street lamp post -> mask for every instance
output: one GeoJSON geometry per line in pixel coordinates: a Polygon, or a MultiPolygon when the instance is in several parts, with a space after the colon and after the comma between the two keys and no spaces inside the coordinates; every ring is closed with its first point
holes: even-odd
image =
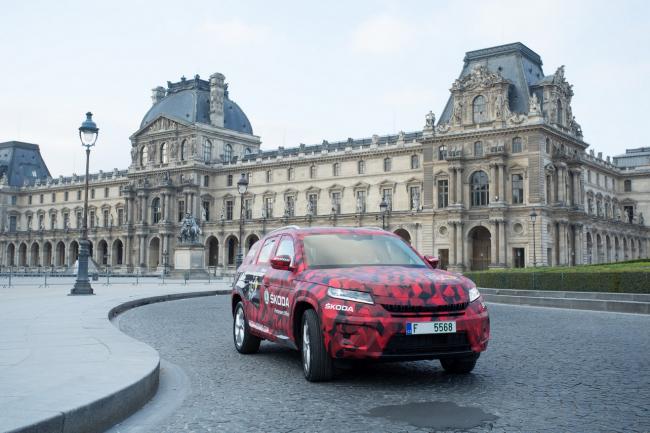
{"type": "Polygon", "coordinates": [[[379,204],[382,220],[382,229],[386,231],[386,226],[385,222],[386,214],[388,209],[388,205],[385,199],[386,198],[382,198],[380,205],[379,204]]]}
{"type": "Polygon", "coordinates": [[[535,229],[535,225],[537,214],[534,209],[534,207],[529,216],[532,223],[533,244],[533,266],[536,267],[536,240],[535,229]]]}
{"type": "Polygon", "coordinates": [[[244,212],[244,194],[246,193],[249,183],[245,173],[242,173],[240,178],[237,183],[238,191],[240,195],[240,209],[239,228],[239,232],[238,253],[236,259],[236,267],[239,268],[243,261],[243,240],[244,232],[243,234],[244,212]]]}
{"type": "Polygon", "coordinates": [[[85,195],[84,200],[84,208],[81,238],[79,242],[79,248],[77,278],[75,283],[69,295],[90,295],[94,294],[93,290],[89,281],[88,274],[89,244],[87,231],[89,176],[89,163],[90,149],[94,146],[97,139],[99,130],[92,118],[92,112],[86,113],[86,119],[79,128],[79,134],[82,145],[85,147],[86,153],[85,195]]]}

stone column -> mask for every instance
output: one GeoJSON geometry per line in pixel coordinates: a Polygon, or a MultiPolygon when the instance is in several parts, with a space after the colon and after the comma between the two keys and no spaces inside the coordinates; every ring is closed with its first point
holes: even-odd
{"type": "Polygon", "coordinates": [[[558,189],[557,187],[558,200],[562,205],[566,205],[566,199],[565,195],[566,189],[566,167],[560,166],[558,170],[558,189]]]}
{"type": "Polygon", "coordinates": [[[128,235],[124,237],[123,254],[123,262],[124,264],[128,269],[131,265],[131,237],[132,236],[128,235]]]}
{"type": "MultiPolygon", "coordinates": [[[[498,189],[498,183],[496,178],[497,168],[496,164],[492,163],[491,162],[490,166],[489,191],[488,202],[491,203],[495,201],[495,195],[498,195],[497,187],[498,189]]],[[[501,199],[500,195],[498,199],[501,199]]]]}
{"type": "Polygon", "coordinates": [[[499,258],[499,264],[504,265],[502,266],[507,266],[507,257],[506,234],[506,221],[501,219],[499,226],[499,247],[500,251],[499,258]]]}
{"type": "Polygon", "coordinates": [[[449,246],[449,266],[453,266],[457,264],[456,255],[458,249],[456,246],[456,239],[457,241],[456,232],[456,223],[451,221],[447,223],[451,228],[451,232],[449,238],[450,239],[449,246]]]}
{"type": "Polygon", "coordinates": [[[469,253],[468,237],[464,236],[463,229],[463,224],[462,220],[459,224],[459,229],[458,234],[459,238],[459,242],[461,246],[461,260],[460,265],[465,267],[469,265],[470,260],[469,259],[469,253]]]}
{"type": "Polygon", "coordinates": [[[499,263],[498,258],[498,240],[499,224],[497,220],[490,220],[491,230],[490,255],[490,261],[489,266],[494,266],[499,263]]]}
{"type": "Polygon", "coordinates": [[[449,200],[449,204],[454,204],[457,202],[456,195],[456,173],[455,168],[451,167],[448,169],[449,177],[448,175],[449,183],[448,188],[449,200]]]}
{"type": "Polygon", "coordinates": [[[146,256],[145,252],[145,243],[146,239],[144,235],[138,235],[139,237],[139,261],[138,266],[142,266],[145,265],[146,256]]]}
{"type": "Polygon", "coordinates": [[[506,203],[506,183],[505,164],[500,164],[499,166],[499,170],[500,174],[499,177],[500,181],[499,182],[499,194],[500,202],[506,203]]]}
{"type": "Polygon", "coordinates": [[[459,167],[456,170],[457,179],[456,180],[456,203],[462,205],[463,203],[463,190],[462,173],[463,169],[459,167]]]}
{"type": "Polygon", "coordinates": [[[568,249],[566,232],[567,224],[565,221],[560,221],[558,225],[559,245],[558,258],[559,256],[559,265],[567,265],[567,253],[568,249]]]}

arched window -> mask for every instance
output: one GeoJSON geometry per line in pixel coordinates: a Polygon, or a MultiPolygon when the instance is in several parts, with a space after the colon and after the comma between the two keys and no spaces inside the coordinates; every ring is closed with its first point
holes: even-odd
{"type": "Polygon", "coordinates": [[[474,99],[473,104],[473,123],[482,123],[487,121],[485,98],[480,95],[474,99]]]}
{"type": "Polygon", "coordinates": [[[412,155],[411,158],[411,169],[418,169],[419,167],[419,161],[420,163],[419,156],[417,155],[412,155]]]}
{"type": "Polygon", "coordinates": [[[210,140],[205,140],[204,144],[203,145],[203,161],[208,163],[211,159],[212,155],[212,144],[210,140]]]}
{"type": "Polygon", "coordinates": [[[293,167],[291,167],[287,169],[287,179],[291,181],[292,180],[294,180],[295,176],[295,171],[293,167]]]}
{"type": "Polygon", "coordinates": [[[384,159],[383,164],[384,172],[388,172],[391,171],[392,163],[391,158],[388,157],[384,159]]]}
{"type": "Polygon", "coordinates": [[[563,108],[560,99],[558,99],[557,102],[557,123],[559,124],[563,124],[563,108]]]}
{"type": "Polygon", "coordinates": [[[522,204],[524,201],[524,189],[523,176],[520,174],[513,174],[512,177],[512,204],[522,204]]]}
{"type": "Polygon", "coordinates": [[[180,147],[180,159],[181,161],[185,161],[187,158],[187,151],[186,140],[183,140],[180,147]]]}
{"type": "Polygon", "coordinates": [[[311,165],[309,170],[310,174],[310,178],[313,179],[317,177],[317,169],[316,165],[311,165]]]}
{"type": "Polygon", "coordinates": [[[546,138],[545,143],[545,150],[547,154],[550,154],[551,152],[550,139],[548,138],[546,138]]]}
{"type": "Polygon", "coordinates": [[[485,206],[489,204],[489,184],[488,177],[486,173],[482,171],[478,171],[472,174],[470,182],[471,188],[471,202],[472,206],[485,206]]]}
{"type": "Polygon", "coordinates": [[[483,156],[483,146],[481,141],[478,141],[474,143],[474,156],[480,157],[483,156]]]}
{"type": "Polygon", "coordinates": [[[233,152],[232,147],[230,144],[226,144],[224,147],[224,162],[230,162],[232,159],[232,154],[233,152]]]}
{"type": "Polygon", "coordinates": [[[339,176],[340,174],[340,163],[334,163],[332,167],[333,175],[334,176],[339,176]]]}
{"type": "Polygon", "coordinates": [[[152,223],[155,224],[159,222],[161,218],[161,211],[160,200],[159,198],[155,198],[152,200],[151,209],[152,223]]]}
{"type": "Polygon", "coordinates": [[[361,160],[359,161],[358,162],[358,174],[364,174],[365,172],[365,161],[361,160]]]}
{"type": "Polygon", "coordinates": [[[244,156],[248,156],[252,154],[252,152],[250,148],[246,147],[244,151],[244,156]]]}
{"type": "Polygon", "coordinates": [[[168,163],[168,150],[167,143],[162,143],[160,147],[160,158],[159,162],[163,164],[168,163]]]}
{"type": "Polygon", "coordinates": [[[523,149],[522,140],[520,137],[516,137],[512,139],[512,153],[518,153],[522,152],[523,149]]]}
{"type": "Polygon", "coordinates": [[[447,149],[445,145],[440,145],[438,151],[438,160],[445,160],[447,157],[447,149]]]}
{"type": "Polygon", "coordinates": [[[147,164],[148,158],[148,152],[147,147],[146,145],[142,147],[140,154],[140,164],[141,166],[145,166],[147,164]]]}

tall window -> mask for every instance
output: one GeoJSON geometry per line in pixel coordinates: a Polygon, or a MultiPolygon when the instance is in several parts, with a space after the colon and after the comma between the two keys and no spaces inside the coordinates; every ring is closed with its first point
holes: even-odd
{"type": "MultiPolygon", "coordinates": [[[[52,203],[55,203],[56,201],[56,193],[52,193],[51,195],[51,199],[52,203]]],[[[14,202],[13,204],[15,204],[14,202]]]]}
{"type": "Polygon", "coordinates": [[[438,192],[438,208],[444,208],[448,206],[449,200],[449,185],[447,179],[441,179],[443,180],[438,180],[437,184],[438,192]]]}
{"type": "Polygon", "coordinates": [[[209,187],[209,183],[210,179],[209,175],[204,175],[203,180],[203,186],[205,187],[209,187]]]}
{"type": "Polygon", "coordinates": [[[624,180],[624,192],[631,192],[632,190],[632,183],[630,179],[626,179],[628,180],[624,180]]]}
{"type": "Polygon", "coordinates": [[[160,147],[160,157],[159,162],[163,164],[168,163],[168,148],[167,143],[162,143],[160,147]]]}
{"type": "MultiPolygon", "coordinates": [[[[77,199],[76,197],[77,200],[81,200],[81,190],[78,190],[76,195],[77,199]]],[[[31,205],[31,200],[30,203],[31,205]]]]}
{"type": "Polygon", "coordinates": [[[76,214],[76,228],[81,228],[82,226],[82,212],[80,211],[79,210],[76,214]]]}
{"type": "Polygon", "coordinates": [[[109,188],[107,187],[105,188],[104,189],[104,198],[108,198],[109,196],[109,188]]]}
{"type": "Polygon", "coordinates": [[[485,98],[480,95],[474,99],[473,104],[473,123],[482,123],[487,121],[486,109],[485,98]]]}
{"type": "Polygon", "coordinates": [[[447,156],[447,149],[445,145],[441,145],[438,149],[438,160],[446,160],[447,156]]]}
{"type": "Polygon", "coordinates": [[[524,201],[524,189],[523,176],[520,174],[513,174],[512,177],[512,204],[522,204],[524,201]]]}
{"type": "Polygon", "coordinates": [[[287,169],[287,179],[290,181],[294,180],[295,176],[295,171],[293,167],[291,167],[287,169]]]}
{"type": "Polygon", "coordinates": [[[227,177],[227,186],[232,186],[233,184],[233,176],[232,174],[228,174],[227,177]]]}
{"type": "Polygon", "coordinates": [[[557,123],[559,124],[563,124],[563,107],[561,102],[559,98],[557,101],[557,123]]]}
{"type": "Polygon", "coordinates": [[[317,166],[315,165],[311,165],[309,169],[310,175],[310,179],[315,179],[317,176],[317,166]]]}
{"type": "Polygon", "coordinates": [[[285,216],[290,217],[296,216],[295,215],[295,197],[293,196],[286,196],[285,201],[285,216]]]}
{"type": "Polygon", "coordinates": [[[33,197],[34,196],[30,195],[28,197],[28,204],[31,205],[33,201],[33,197]]]}
{"type": "Polygon", "coordinates": [[[44,203],[44,194],[40,194],[39,197],[39,203],[42,204],[44,203]]]}
{"type": "Polygon", "coordinates": [[[93,187],[91,190],[91,199],[94,199],[95,197],[95,190],[93,187]]]}
{"type": "Polygon", "coordinates": [[[390,172],[392,167],[392,162],[390,157],[386,157],[383,162],[383,166],[384,172],[390,172]]]}
{"type": "Polygon", "coordinates": [[[109,210],[104,210],[103,213],[103,225],[104,227],[108,227],[110,218],[109,215],[109,210]]]}
{"type": "Polygon", "coordinates": [[[152,223],[155,224],[159,222],[161,218],[161,213],[160,198],[154,198],[152,202],[151,208],[152,216],[152,223]]]}
{"type": "Polygon", "coordinates": [[[387,209],[391,210],[392,208],[392,188],[383,188],[382,191],[382,198],[384,202],[388,205],[387,209]]]}
{"type": "Polygon", "coordinates": [[[419,165],[420,160],[418,155],[412,155],[411,158],[411,169],[418,169],[420,164],[419,165]]]}
{"type": "Polygon", "coordinates": [[[203,160],[204,162],[208,162],[211,160],[212,156],[212,144],[210,140],[205,140],[205,141],[203,145],[203,160]]]}
{"type": "Polygon", "coordinates": [[[147,164],[148,158],[148,150],[146,145],[144,145],[141,150],[140,155],[140,166],[144,166],[147,164]]]}
{"type": "Polygon", "coordinates": [[[410,210],[416,210],[416,211],[420,209],[420,188],[416,186],[413,186],[409,188],[409,196],[410,210]]]}
{"type": "Polygon", "coordinates": [[[180,159],[181,161],[185,161],[187,158],[187,149],[186,140],[183,140],[180,146],[180,159]]]}
{"type": "Polygon", "coordinates": [[[550,139],[548,138],[546,138],[545,143],[545,150],[547,154],[550,154],[551,152],[550,139]]]}
{"type": "Polygon", "coordinates": [[[233,220],[233,204],[234,204],[233,200],[226,200],[225,203],[225,219],[229,221],[233,220]]]}
{"type": "Polygon", "coordinates": [[[95,211],[93,210],[92,209],[89,213],[89,218],[88,216],[90,228],[94,228],[95,226],[95,211]]]}
{"type": "Polygon", "coordinates": [[[264,198],[264,217],[268,218],[272,218],[273,216],[273,198],[271,197],[268,197],[264,198]]]}
{"type": "Polygon", "coordinates": [[[516,137],[512,139],[512,153],[518,153],[522,152],[522,140],[520,137],[516,137]]]}
{"type": "Polygon", "coordinates": [[[266,173],[266,181],[267,183],[271,183],[272,181],[272,170],[267,170],[266,173]]]}
{"type": "Polygon", "coordinates": [[[472,206],[485,206],[489,204],[489,184],[488,177],[486,173],[482,171],[478,171],[474,173],[473,172],[470,183],[471,187],[471,202],[472,206]]]}
{"type": "Polygon", "coordinates": [[[203,213],[204,215],[203,216],[205,221],[210,221],[210,202],[208,201],[203,201],[202,203],[203,213]]]}
{"type": "Polygon", "coordinates": [[[252,212],[253,206],[252,202],[253,202],[251,198],[248,198],[244,200],[244,219],[247,220],[251,220],[252,218],[252,212]]]}
{"type": "Polygon", "coordinates": [[[333,192],[331,193],[332,203],[332,213],[336,214],[340,214],[341,212],[341,193],[339,192],[333,192]]]}
{"type": "Polygon", "coordinates": [[[230,144],[226,144],[224,147],[224,162],[229,162],[232,160],[232,156],[233,152],[232,147],[230,144]]]}
{"type": "Polygon", "coordinates": [[[364,190],[358,190],[356,193],[356,209],[358,213],[365,213],[366,211],[366,191],[364,190]]]}
{"type": "Polygon", "coordinates": [[[185,204],[184,200],[180,200],[178,201],[177,214],[177,221],[179,222],[183,220],[185,211],[185,204]]]}
{"type": "Polygon", "coordinates": [[[340,163],[334,163],[332,167],[333,175],[334,176],[339,176],[340,174],[340,163]]]}
{"type": "Polygon", "coordinates": [[[121,209],[121,208],[117,210],[117,222],[118,226],[122,226],[124,223],[124,209],[121,209]]]}
{"type": "Polygon", "coordinates": [[[633,221],[634,211],[634,207],[632,206],[624,206],[624,213],[626,217],[626,222],[632,223],[633,221]]]}
{"type": "Polygon", "coordinates": [[[51,231],[57,228],[57,218],[56,214],[50,214],[51,231]]]}
{"type": "Polygon", "coordinates": [[[358,160],[357,166],[358,170],[358,174],[364,174],[365,172],[365,161],[361,160],[359,162],[358,160]]]}
{"type": "MultiPolygon", "coordinates": [[[[17,231],[17,217],[14,215],[13,215],[9,217],[9,231],[12,232],[12,233],[17,231]]],[[[13,260],[13,257],[10,258],[13,260]]]]}
{"type": "Polygon", "coordinates": [[[481,141],[478,141],[474,143],[474,156],[479,157],[483,156],[483,145],[481,141]]]}
{"type": "Polygon", "coordinates": [[[310,193],[308,196],[308,214],[314,216],[318,214],[318,195],[315,193],[310,193]]]}
{"type": "Polygon", "coordinates": [[[70,192],[66,191],[64,193],[64,201],[68,201],[69,199],[69,193],[70,192]]]}
{"type": "Polygon", "coordinates": [[[251,155],[252,153],[251,149],[247,147],[246,147],[244,151],[244,155],[245,157],[251,155]]]}

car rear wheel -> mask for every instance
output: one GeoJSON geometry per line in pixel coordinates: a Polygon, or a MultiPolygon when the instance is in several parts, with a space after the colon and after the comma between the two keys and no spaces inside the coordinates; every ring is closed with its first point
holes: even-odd
{"type": "Polygon", "coordinates": [[[251,334],[245,315],[243,303],[239,302],[236,307],[233,322],[233,335],[235,347],[238,352],[244,354],[249,354],[256,353],[259,348],[261,340],[260,338],[251,334]]]}
{"type": "Polygon", "coordinates": [[[445,358],[440,359],[440,363],[443,368],[447,373],[458,374],[466,374],[471,372],[474,368],[479,357],[479,355],[468,355],[468,356],[445,358]]]}
{"type": "Polygon", "coordinates": [[[317,314],[314,310],[306,310],[302,319],[302,338],[301,347],[303,370],[306,379],[312,382],[325,381],[330,380],[333,375],[333,363],[325,347],[322,332],[317,314]]]}

